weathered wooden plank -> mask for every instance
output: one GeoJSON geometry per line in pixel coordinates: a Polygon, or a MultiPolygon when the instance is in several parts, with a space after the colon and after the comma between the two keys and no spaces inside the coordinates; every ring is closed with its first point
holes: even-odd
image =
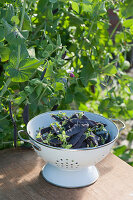
{"type": "Polygon", "coordinates": [[[61,200],[120,200],[133,200],[133,168],[112,154],[111,153],[102,161],[97,165],[98,170],[99,168],[100,175],[99,179],[93,185],[82,188],[74,189],[69,189],[57,187],[45,181],[42,177],[40,173],[41,169],[44,165],[44,161],[39,157],[38,157],[34,151],[30,150],[2,150],[0,153],[0,200],[61,200]]]}

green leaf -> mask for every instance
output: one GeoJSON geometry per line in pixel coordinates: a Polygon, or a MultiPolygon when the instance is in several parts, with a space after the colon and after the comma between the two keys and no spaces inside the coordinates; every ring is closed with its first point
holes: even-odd
{"type": "Polygon", "coordinates": [[[64,90],[64,84],[59,82],[56,82],[55,92],[56,90],[56,92],[60,90],[64,90]]]}
{"type": "Polygon", "coordinates": [[[25,30],[21,31],[21,33],[25,39],[28,39],[29,33],[29,31],[28,30],[25,30]]]}
{"type": "Polygon", "coordinates": [[[124,16],[126,18],[131,17],[133,12],[133,1],[129,0],[125,0],[124,3],[121,4],[120,13],[121,11],[122,16],[124,16]]]}
{"type": "Polygon", "coordinates": [[[109,76],[115,75],[117,72],[117,70],[115,66],[111,64],[107,64],[109,65],[105,66],[104,70],[103,68],[103,73],[109,76]]]}
{"type": "Polygon", "coordinates": [[[27,96],[24,91],[22,91],[19,93],[19,97],[15,98],[14,101],[15,104],[19,105],[26,100],[27,96]]]}
{"type": "MultiPolygon", "coordinates": [[[[45,96],[52,95],[53,93],[53,92],[49,86],[46,86],[44,90],[46,91],[45,92],[45,96]],[[46,89],[47,90],[45,90],[45,89],[46,89]]],[[[45,83],[45,85],[46,85],[46,84],[45,83]]]]}
{"type": "Polygon", "coordinates": [[[126,70],[130,68],[130,62],[126,60],[125,59],[121,66],[122,68],[122,70],[126,70]]]}
{"type": "Polygon", "coordinates": [[[128,133],[127,138],[127,140],[131,142],[133,141],[133,129],[128,133]]]}
{"type": "Polygon", "coordinates": [[[48,43],[46,38],[45,40],[42,40],[41,43],[41,47],[45,49],[48,43]]]}
{"type": "Polygon", "coordinates": [[[88,13],[92,12],[92,6],[90,5],[83,4],[83,11],[86,12],[90,12],[88,13]]]}
{"type": "Polygon", "coordinates": [[[41,84],[39,85],[38,86],[35,91],[36,91],[38,98],[42,92],[43,88],[43,86],[41,84]]]}
{"type": "MultiPolygon", "coordinates": [[[[10,62],[15,65],[16,65],[17,61],[18,51],[18,46],[17,45],[13,46],[15,45],[10,45],[10,53],[11,51],[10,56],[10,62]]],[[[28,56],[29,58],[29,53],[28,52],[25,44],[21,44],[20,51],[20,61],[26,59],[28,56]]]]}
{"type": "Polygon", "coordinates": [[[5,61],[9,60],[10,50],[8,47],[0,47],[0,57],[2,62],[6,62],[5,61]]]}
{"type": "MultiPolygon", "coordinates": [[[[6,129],[9,125],[9,120],[5,118],[6,119],[0,120],[0,128],[2,129],[6,129]]],[[[0,115],[0,119],[1,119],[5,116],[2,115],[0,115]]]]}
{"type": "Polygon", "coordinates": [[[133,100],[131,100],[129,99],[126,106],[127,106],[127,110],[133,110],[133,100]]]}
{"type": "Polygon", "coordinates": [[[54,21],[53,20],[53,18],[52,7],[49,7],[47,10],[47,16],[48,20],[54,21]]]}
{"type": "Polygon", "coordinates": [[[44,58],[45,59],[49,57],[50,56],[49,52],[45,51],[42,53],[42,55],[44,58]]]}
{"type": "Polygon", "coordinates": [[[76,26],[77,27],[79,25],[83,24],[83,22],[81,18],[76,15],[73,14],[69,12],[67,13],[70,18],[69,24],[70,23],[69,25],[72,26],[76,26]]]}
{"type": "Polygon", "coordinates": [[[30,70],[38,68],[38,67],[45,62],[43,60],[40,60],[40,61],[34,58],[27,58],[29,59],[22,60],[19,65],[19,69],[23,70],[27,70],[30,71],[30,70]]]}
{"type": "Polygon", "coordinates": [[[31,25],[31,21],[29,15],[28,17],[27,13],[25,13],[24,18],[23,27],[22,28],[23,30],[32,31],[31,25]]]}
{"type": "Polygon", "coordinates": [[[34,88],[29,86],[26,86],[24,89],[27,94],[31,94],[34,90],[34,88]]]}
{"type": "Polygon", "coordinates": [[[100,15],[105,15],[107,12],[105,4],[105,2],[102,2],[102,3],[99,9],[100,13],[100,15]]]}
{"type": "Polygon", "coordinates": [[[77,3],[73,1],[72,4],[72,9],[78,13],[79,13],[79,7],[78,3],[77,3]]]}
{"type": "Polygon", "coordinates": [[[19,24],[19,20],[18,16],[13,16],[11,19],[11,21],[15,23],[17,26],[19,24]]]}
{"type": "Polygon", "coordinates": [[[68,104],[72,103],[73,99],[73,94],[70,88],[67,88],[66,94],[65,97],[65,103],[68,104]]]}
{"type": "Polygon", "coordinates": [[[36,69],[37,68],[42,64],[43,64],[44,61],[40,60],[39,62],[38,60],[33,58],[28,58],[30,59],[26,59],[21,61],[18,69],[16,69],[16,66],[9,64],[11,65],[7,66],[6,70],[12,79],[13,82],[24,82],[28,80],[29,80],[29,79],[32,75],[36,69]]]}
{"type": "Polygon", "coordinates": [[[53,50],[53,45],[52,44],[48,44],[45,50],[46,51],[49,53],[51,53],[53,50]]]}
{"type": "Polygon", "coordinates": [[[59,34],[57,34],[57,46],[61,46],[62,42],[61,44],[61,38],[59,34]]]}
{"type": "Polygon", "coordinates": [[[47,7],[47,6],[49,2],[49,0],[39,0],[37,6],[39,12],[42,13],[44,12],[47,7]]]}
{"type": "Polygon", "coordinates": [[[116,33],[115,37],[115,41],[116,43],[120,43],[124,41],[125,36],[123,32],[119,32],[121,33],[116,33]]]}
{"type": "Polygon", "coordinates": [[[130,81],[129,86],[131,93],[133,93],[133,82],[131,82],[130,81]]]}
{"type": "Polygon", "coordinates": [[[17,44],[23,44],[25,42],[25,38],[23,36],[19,31],[20,30],[16,30],[14,31],[13,31],[7,35],[6,34],[6,39],[9,44],[14,44],[12,45],[17,44]]]}
{"type": "Polygon", "coordinates": [[[94,69],[93,68],[91,64],[88,60],[87,58],[87,61],[85,57],[84,60],[82,62],[84,65],[84,67],[82,68],[80,77],[81,81],[85,87],[88,85],[89,80],[95,77],[94,69]]]}
{"type": "Polygon", "coordinates": [[[82,89],[82,92],[78,92],[74,93],[74,98],[76,102],[80,103],[83,102],[81,103],[86,103],[88,100],[88,96],[86,94],[85,90],[83,91],[82,89]]]}
{"type": "Polygon", "coordinates": [[[127,147],[124,145],[120,146],[119,146],[115,148],[114,147],[114,152],[113,153],[117,156],[119,156],[124,153],[127,147]]]}
{"type": "Polygon", "coordinates": [[[53,63],[51,61],[48,65],[48,67],[45,74],[45,77],[49,77],[50,78],[53,74],[53,63]]]}
{"type": "Polygon", "coordinates": [[[10,23],[12,18],[14,15],[14,8],[12,4],[8,4],[10,5],[7,5],[7,9],[5,19],[6,17],[6,20],[10,23]]]}
{"type": "Polygon", "coordinates": [[[36,78],[33,79],[29,81],[30,83],[30,84],[34,85],[38,85],[42,84],[42,81],[40,79],[36,78]]]}
{"type": "Polygon", "coordinates": [[[1,21],[4,27],[5,36],[11,33],[12,29],[12,26],[3,18],[1,21]]]}
{"type": "Polygon", "coordinates": [[[133,19],[128,19],[123,22],[123,26],[127,28],[133,25],[133,19]]]}
{"type": "Polygon", "coordinates": [[[0,40],[1,42],[4,38],[4,27],[0,25],[0,40]]]}
{"type": "Polygon", "coordinates": [[[130,28],[130,32],[133,36],[133,24],[130,28]]]}

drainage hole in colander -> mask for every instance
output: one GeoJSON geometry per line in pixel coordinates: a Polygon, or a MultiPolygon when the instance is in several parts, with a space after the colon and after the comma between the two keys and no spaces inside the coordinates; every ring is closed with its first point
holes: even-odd
{"type": "Polygon", "coordinates": [[[73,162],[74,162],[74,160],[70,161],[73,162]]]}
{"type": "Polygon", "coordinates": [[[64,159],[59,159],[62,161],[64,159]]]}

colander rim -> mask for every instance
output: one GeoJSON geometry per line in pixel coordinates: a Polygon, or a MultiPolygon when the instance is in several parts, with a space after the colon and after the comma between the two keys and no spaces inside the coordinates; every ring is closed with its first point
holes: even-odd
{"type": "Polygon", "coordinates": [[[63,112],[68,111],[80,112],[84,112],[93,114],[101,117],[109,121],[114,125],[117,130],[117,134],[114,139],[107,143],[106,144],[95,147],[77,148],[79,149],[69,149],[58,147],[51,146],[40,142],[36,140],[30,136],[30,130],[29,132],[27,131],[27,133],[30,139],[34,141],[34,142],[40,144],[38,145],[44,146],[48,148],[59,150],[68,151],[81,151],[92,150],[102,148],[111,144],[115,142],[118,137],[119,133],[119,130],[115,123],[111,120],[99,114],[97,114],[90,112],[78,110],[57,110],[55,111],[49,111],[38,115],[33,118],[29,121],[27,125],[27,129],[28,129],[28,127],[29,123],[35,119],[37,117],[41,115],[48,114],[55,112],[61,112],[59,111],[63,112]]]}

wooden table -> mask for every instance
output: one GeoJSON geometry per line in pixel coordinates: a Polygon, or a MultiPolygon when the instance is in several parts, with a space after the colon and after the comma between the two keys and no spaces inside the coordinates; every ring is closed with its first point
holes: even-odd
{"type": "Polygon", "coordinates": [[[55,186],[45,181],[42,177],[40,173],[41,169],[44,165],[44,161],[39,157],[37,155],[33,150],[24,150],[18,149],[16,150],[1,150],[0,153],[0,200],[133,200],[133,168],[115,156],[110,153],[104,160],[97,165],[100,175],[99,179],[93,185],[82,188],[74,189],[68,189],[55,186]]]}

